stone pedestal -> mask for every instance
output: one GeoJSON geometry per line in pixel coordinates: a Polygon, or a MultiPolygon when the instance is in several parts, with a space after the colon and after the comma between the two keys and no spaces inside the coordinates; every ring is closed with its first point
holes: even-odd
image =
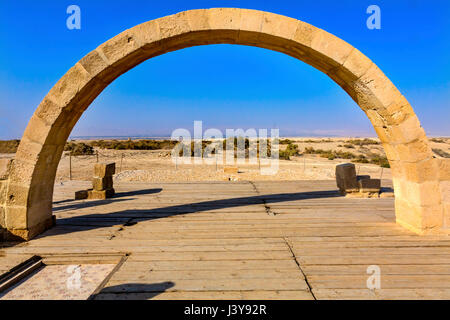
{"type": "Polygon", "coordinates": [[[88,190],[80,190],[75,193],[75,200],[87,199],[94,200],[101,200],[113,197],[115,193],[113,186],[113,176],[115,173],[115,163],[97,163],[94,167],[94,176],[92,182],[93,188],[88,190]]]}
{"type": "Polygon", "coordinates": [[[379,197],[381,188],[381,179],[373,179],[368,175],[356,175],[355,165],[351,163],[344,163],[336,166],[336,182],[338,187],[341,194],[351,197],[365,197],[370,198],[375,197],[379,197]]]}
{"type": "Polygon", "coordinates": [[[358,192],[357,176],[356,175],[355,165],[351,163],[344,163],[336,166],[336,182],[339,189],[340,193],[344,195],[347,193],[358,192]]]}

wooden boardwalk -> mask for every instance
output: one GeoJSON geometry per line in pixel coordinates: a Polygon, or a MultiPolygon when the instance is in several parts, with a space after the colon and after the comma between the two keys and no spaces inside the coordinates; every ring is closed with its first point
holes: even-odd
{"type": "Polygon", "coordinates": [[[338,196],[334,181],[296,181],[292,182],[264,182],[140,183],[122,183],[116,186],[117,197],[102,201],[72,201],[75,190],[89,187],[87,182],[70,182],[55,188],[54,213],[57,217],[57,226],[32,241],[3,248],[0,252],[0,274],[33,255],[39,255],[56,263],[109,262],[123,256],[121,263],[95,298],[100,299],[419,299],[427,298],[450,299],[450,236],[417,236],[395,224],[393,198],[357,199],[338,196]],[[381,275],[381,289],[369,290],[366,284],[368,277],[367,268],[372,265],[380,266],[381,275]]]}

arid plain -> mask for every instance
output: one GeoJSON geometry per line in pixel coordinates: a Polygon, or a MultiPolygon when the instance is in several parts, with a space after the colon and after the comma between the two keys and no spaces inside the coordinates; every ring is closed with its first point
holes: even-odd
{"type": "MultiPolygon", "coordinates": [[[[84,155],[70,156],[70,151],[65,151],[58,168],[56,182],[63,182],[71,179],[90,181],[92,177],[92,168],[96,162],[117,162],[117,173],[114,178],[117,182],[121,181],[128,182],[136,181],[143,182],[175,182],[198,181],[243,181],[274,180],[278,181],[289,180],[333,180],[335,176],[335,166],[340,163],[354,161],[359,175],[370,175],[376,178],[391,179],[390,169],[386,166],[380,166],[385,156],[382,146],[376,138],[308,138],[289,137],[281,139],[280,154],[291,144],[296,145],[297,154],[291,155],[288,160],[281,158],[279,162],[279,169],[275,175],[261,175],[259,164],[249,164],[247,159],[245,164],[233,165],[238,167],[240,173],[236,174],[224,173],[225,159],[221,162],[210,158],[210,164],[186,164],[174,162],[171,157],[171,150],[167,148],[152,150],[122,150],[94,147],[93,155],[84,155]]],[[[435,157],[450,157],[450,138],[430,138],[435,157]]],[[[71,141],[77,144],[81,143],[92,144],[92,140],[86,140],[72,139],[71,141]]],[[[0,158],[12,158],[14,154],[0,153],[0,158]]],[[[128,140],[113,140],[119,142],[128,140]]]]}

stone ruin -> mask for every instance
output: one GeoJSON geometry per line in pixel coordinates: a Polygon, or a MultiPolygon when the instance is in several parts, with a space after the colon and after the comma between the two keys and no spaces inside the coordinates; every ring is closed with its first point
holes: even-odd
{"type": "Polygon", "coordinates": [[[101,200],[111,198],[115,193],[113,186],[113,176],[115,173],[115,163],[97,163],[94,167],[94,176],[92,182],[93,187],[92,189],[76,191],[75,196],[75,200],[89,199],[90,200],[101,200]]]}
{"type": "MultiPolygon", "coordinates": [[[[369,176],[371,175],[357,175],[356,172],[355,165],[351,163],[345,163],[336,166],[336,181],[339,192],[343,195],[350,197],[365,197],[369,198],[381,196],[381,179],[374,179],[369,176]]],[[[382,194],[385,196],[393,196],[392,193],[387,192],[382,194]]]]}

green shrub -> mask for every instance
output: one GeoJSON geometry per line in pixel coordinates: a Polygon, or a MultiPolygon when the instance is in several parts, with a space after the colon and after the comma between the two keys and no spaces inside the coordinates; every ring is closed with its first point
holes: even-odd
{"type": "Polygon", "coordinates": [[[334,142],[330,139],[318,139],[316,140],[309,139],[301,141],[304,143],[327,143],[334,142]]]}
{"type": "Polygon", "coordinates": [[[288,139],[281,139],[279,142],[280,145],[288,145],[293,143],[292,140],[288,139]]]}
{"type": "Polygon", "coordinates": [[[341,159],[348,159],[353,162],[360,163],[371,163],[379,165],[385,168],[390,168],[389,163],[386,157],[381,156],[371,153],[370,153],[370,160],[364,155],[356,155],[350,152],[336,151],[317,149],[312,148],[314,147],[306,147],[303,153],[306,154],[318,154],[320,157],[330,159],[328,160],[341,159]]]}
{"type": "Polygon", "coordinates": [[[350,152],[336,151],[334,151],[335,156],[338,158],[347,159],[351,159],[356,158],[358,157],[354,154],[350,152]]]}
{"type": "Polygon", "coordinates": [[[313,147],[306,147],[304,151],[302,152],[305,154],[315,154],[315,151],[313,147]]]}
{"type": "Polygon", "coordinates": [[[173,140],[134,140],[130,140],[125,141],[111,140],[112,141],[96,140],[89,143],[91,146],[100,148],[101,149],[128,150],[157,150],[164,149],[169,150],[173,148],[178,142],[173,140]]]}
{"type": "Polygon", "coordinates": [[[285,160],[290,160],[290,153],[286,150],[280,150],[279,153],[279,158],[285,160]]]}
{"type": "Polygon", "coordinates": [[[297,155],[299,154],[298,145],[294,144],[289,144],[286,149],[291,155],[297,155]]]}
{"type": "Polygon", "coordinates": [[[299,154],[298,145],[291,143],[289,143],[285,150],[280,150],[279,153],[279,157],[280,159],[289,160],[291,156],[295,156],[299,154]]]}
{"type": "Polygon", "coordinates": [[[347,141],[348,144],[356,145],[360,146],[369,145],[376,145],[380,144],[379,142],[372,139],[364,138],[366,139],[352,139],[347,141]]]}
{"type": "Polygon", "coordinates": [[[377,156],[375,157],[370,159],[370,163],[380,165],[382,167],[386,168],[390,168],[390,166],[387,158],[382,156],[377,156]]]}
{"type": "Polygon", "coordinates": [[[369,160],[365,157],[367,156],[362,155],[358,155],[357,158],[352,160],[352,162],[359,163],[369,163],[369,160]]]}
{"type": "Polygon", "coordinates": [[[67,142],[65,146],[64,151],[70,151],[70,154],[74,156],[85,155],[93,155],[94,153],[94,148],[91,146],[87,144],[82,142],[78,143],[74,142],[67,142]]]}

